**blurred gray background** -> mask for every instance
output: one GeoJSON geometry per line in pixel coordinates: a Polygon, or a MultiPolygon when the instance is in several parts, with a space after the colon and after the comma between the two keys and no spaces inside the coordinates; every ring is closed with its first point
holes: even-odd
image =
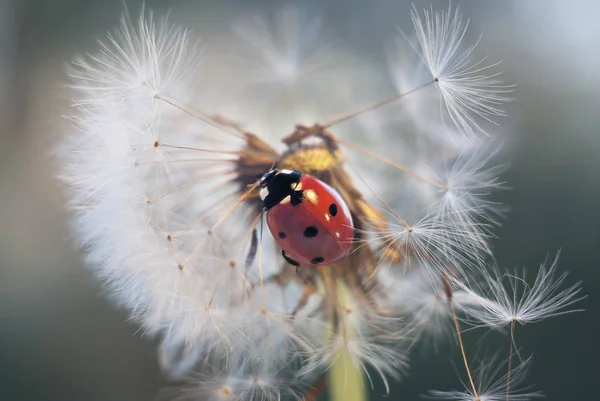
{"type": "MultiPolygon", "coordinates": [[[[94,41],[118,23],[123,0],[0,0],[0,253],[0,400],[123,401],[151,400],[167,382],[159,372],[152,342],[137,335],[135,326],[126,322],[127,314],[115,311],[102,295],[102,288],[82,266],[82,256],[71,249],[64,211],[65,198],[53,176],[56,164],[48,153],[66,123],[60,119],[66,100],[61,92],[65,64],[75,53],[93,49],[94,41]]],[[[588,310],[518,330],[518,340],[526,351],[534,354],[535,362],[527,382],[544,391],[549,401],[596,400],[600,357],[598,328],[600,284],[600,81],[597,76],[600,69],[600,4],[596,1],[511,1],[498,2],[454,1],[472,21],[472,31],[485,33],[480,48],[494,59],[502,59],[507,81],[517,83],[516,102],[509,105],[509,131],[514,132],[513,165],[503,177],[514,188],[495,197],[513,208],[493,243],[500,265],[537,267],[547,254],[562,248],[561,269],[571,271],[570,281],[583,280],[588,298],[579,305],[588,310]]],[[[328,0],[310,2],[312,11],[323,13],[345,43],[368,56],[383,58],[382,43],[393,35],[396,23],[409,29],[409,5],[407,1],[328,0]]],[[[378,387],[371,399],[413,400],[430,388],[447,389],[460,386],[450,361],[453,350],[445,349],[414,360],[409,376],[392,389],[392,397],[385,397],[378,387]]],[[[196,28],[198,18],[229,29],[227,21],[248,10],[269,10],[279,2],[248,0],[224,1],[147,0],[146,4],[159,12],[174,9],[173,21],[196,28]]],[[[139,1],[126,1],[135,16],[139,1]]],[[[432,1],[436,8],[445,8],[449,3],[432,1]]],[[[419,9],[431,3],[416,1],[419,9]]]]}

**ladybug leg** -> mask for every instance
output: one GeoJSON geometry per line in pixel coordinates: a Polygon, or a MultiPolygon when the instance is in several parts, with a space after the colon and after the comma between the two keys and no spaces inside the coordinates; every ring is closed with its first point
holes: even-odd
{"type": "Polygon", "coordinates": [[[252,232],[252,237],[251,241],[250,248],[246,257],[245,266],[246,270],[247,269],[251,266],[255,259],[258,247],[258,240],[257,231],[255,227],[252,232]]]}
{"type": "Polygon", "coordinates": [[[296,267],[296,271],[298,272],[298,268],[300,265],[298,262],[292,259],[286,255],[284,250],[281,251],[282,255],[286,262],[287,262],[292,265],[296,267]]]}

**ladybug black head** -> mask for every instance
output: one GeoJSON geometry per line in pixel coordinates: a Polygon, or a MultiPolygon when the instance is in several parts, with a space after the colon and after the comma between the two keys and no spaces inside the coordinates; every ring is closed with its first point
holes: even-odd
{"type": "Polygon", "coordinates": [[[264,210],[268,210],[283,201],[286,197],[291,196],[295,193],[295,189],[303,174],[295,170],[280,170],[274,169],[264,174],[259,183],[261,188],[260,195],[264,210]]]}
{"type": "Polygon", "coordinates": [[[278,169],[272,169],[263,175],[260,180],[259,184],[261,188],[266,188],[274,176],[280,173],[278,169]]]}

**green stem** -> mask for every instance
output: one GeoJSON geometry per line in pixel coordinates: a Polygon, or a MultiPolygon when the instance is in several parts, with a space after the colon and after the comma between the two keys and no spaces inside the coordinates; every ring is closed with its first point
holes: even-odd
{"type": "Polygon", "coordinates": [[[365,401],[367,398],[363,382],[362,372],[357,369],[353,362],[348,350],[345,348],[338,352],[338,355],[331,365],[328,373],[330,386],[330,399],[333,401],[365,401]]]}
{"type": "MultiPolygon", "coordinates": [[[[355,364],[350,353],[346,347],[342,347],[334,358],[328,372],[330,395],[330,400],[335,401],[366,401],[368,397],[365,390],[365,384],[363,380],[363,373],[355,364]]],[[[351,340],[355,334],[351,326],[346,324],[346,316],[345,311],[347,308],[349,298],[351,295],[343,283],[337,282],[337,294],[340,313],[338,330],[341,332],[336,335],[343,335],[347,342],[351,340]]]]}

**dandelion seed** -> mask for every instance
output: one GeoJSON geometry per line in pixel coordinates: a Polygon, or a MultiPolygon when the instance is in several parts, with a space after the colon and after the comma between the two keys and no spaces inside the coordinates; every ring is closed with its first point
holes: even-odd
{"type": "Polygon", "coordinates": [[[100,43],[101,49],[98,53],[83,57],[73,63],[73,68],[69,73],[73,80],[74,97],[77,105],[96,105],[101,106],[110,102],[122,102],[124,107],[133,107],[138,112],[147,112],[154,109],[153,100],[158,95],[184,95],[182,88],[199,67],[201,59],[201,51],[197,44],[191,43],[190,32],[170,24],[164,18],[155,23],[152,13],[146,13],[142,10],[143,17],[135,28],[127,12],[122,18],[120,28],[115,34],[109,34],[107,43],[100,43]]]}
{"type": "Polygon", "coordinates": [[[449,268],[457,269],[465,275],[471,269],[475,269],[483,263],[478,254],[472,251],[479,246],[472,241],[472,232],[466,227],[454,224],[452,218],[440,219],[437,213],[426,212],[413,223],[407,221],[396,215],[392,215],[387,222],[377,222],[383,227],[377,230],[364,230],[365,234],[370,238],[370,242],[380,245],[382,255],[380,261],[380,265],[388,263],[397,263],[395,255],[402,255],[400,265],[404,264],[404,268],[412,268],[419,269],[434,282],[438,280],[440,272],[444,272],[449,268]]]}
{"type": "Polygon", "coordinates": [[[242,116],[248,121],[259,124],[266,135],[270,132],[287,132],[294,124],[301,123],[310,124],[351,104],[353,92],[345,83],[356,80],[368,72],[352,53],[344,50],[343,44],[330,39],[331,28],[323,16],[312,11],[311,6],[304,4],[284,4],[265,16],[250,13],[234,21],[232,33],[225,44],[230,50],[225,62],[219,66],[219,75],[226,74],[216,92],[222,92],[224,86],[228,88],[226,96],[216,93],[220,99],[219,112],[228,112],[234,103],[239,105],[236,116],[242,116]],[[272,107],[276,104],[280,105],[278,113],[273,113],[272,107]]]}
{"type": "Polygon", "coordinates": [[[513,86],[503,84],[496,79],[500,74],[489,71],[500,63],[488,65],[484,64],[485,60],[472,61],[472,56],[478,43],[461,50],[468,26],[468,21],[463,25],[462,16],[458,9],[439,12],[424,9],[422,19],[414,5],[411,17],[416,30],[418,43],[414,43],[401,31],[427,67],[436,83],[440,94],[440,108],[461,133],[470,139],[474,139],[481,133],[487,135],[484,126],[477,118],[497,125],[493,118],[506,115],[500,106],[509,100],[506,95],[512,91],[513,86]]]}
{"type": "Polygon", "coordinates": [[[394,310],[405,311],[407,323],[407,330],[412,333],[412,337],[424,342],[428,336],[431,344],[436,347],[438,343],[451,335],[454,330],[452,323],[452,311],[450,307],[450,301],[454,304],[458,312],[463,313],[478,304],[476,299],[464,291],[460,290],[452,292],[450,300],[446,293],[440,275],[436,277],[428,276],[412,271],[402,273],[393,268],[387,267],[379,271],[380,280],[384,285],[384,298],[381,302],[384,308],[394,310]]]}
{"type": "Polygon", "coordinates": [[[516,322],[523,324],[535,323],[548,318],[578,311],[568,308],[585,297],[580,295],[581,289],[581,282],[576,283],[566,288],[562,288],[568,273],[557,274],[559,251],[548,267],[548,261],[543,262],[538,271],[535,281],[531,284],[526,281],[524,273],[520,275],[514,274],[501,274],[494,270],[487,271],[483,274],[482,281],[471,288],[467,284],[457,281],[458,287],[478,299],[480,307],[469,312],[473,322],[493,327],[501,327],[516,322]]]}
{"type": "Polygon", "coordinates": [[[501,220],[508,208],[500,203],[490,200],[490,194],[498,190],[505,189],[505,184],[497,177],[505,168],[505,164],[494,164],[500,148],[491,149],[491,144],[483,147],[472,147],[463,151],[452,160],[448,162],[443,171],[435,179],[443,183],[447,189],[432,195],[434,199],[432,208],[438,219],[446,224],[458,227],[471,238],[462,241],[465,246],[472,248],[464,252],[475,254],[490,254],[490,250],[487,246],[487,241],[491,234],[492,228],[499,225],[501,220]]]}
{"type": "Polygon", "coordinates": [[[507,394],[506,384],[507,376],[502,374],[505,369],[505,363],[501,363],[497,355],[491,358],[478,360],[476,364],[477,366],[474,371],[474,380],[476,384],[476,393],[465,384],[465,391],[444,391],[432,390],[426,398],[433,399],[439,399],[457,401],[527,401],[536,398],[542,398],[541,392],[535,391],[531,391],[531,386],[525,386],[523,383],[528,369],[531,362],[531,358],[525,360],[513,369],[511,373],[513,389],[507,394]]]}
{"type": "Polygon", "coordinates": [[[324,22],[322,17],[311,16],[308,10],[289,4],[278,9],[273,18],[273,25],[261,17],[248,18],[235,25],[235,33],[246,45],[245,50],[248,54],[244,59],[244,63],[254,78],[250,82],[257,84],[268,83],[286,84],[296,80],[305,78],[310,74],[326,68],[336,62],[339,55],[327,41],[322,41],[324,30],[324,22]]]}

